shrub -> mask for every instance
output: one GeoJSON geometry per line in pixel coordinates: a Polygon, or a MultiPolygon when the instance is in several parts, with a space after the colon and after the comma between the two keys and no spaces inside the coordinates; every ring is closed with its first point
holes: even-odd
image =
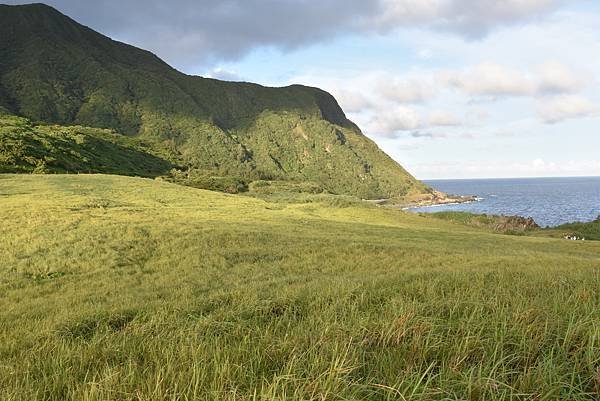
{"type": "Polygon", "coordinates": [[[201,189],[216,191],[234,194],[236,193],[245,192],[248,190],[248,184],[241,178],[230,176],[218,176],[210,175],[210,172],[198,170],[193,170],[183,171],[175,169],[170,171],[170,176],[165,178],[168,180],[175,183],[201,189]]]}

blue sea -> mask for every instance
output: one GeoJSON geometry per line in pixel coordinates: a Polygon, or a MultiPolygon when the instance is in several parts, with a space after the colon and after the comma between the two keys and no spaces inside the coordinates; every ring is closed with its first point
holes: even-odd
{"type": "Polygon", "coordinates": [[[569,222],[580,221],[585,222],[595,220],[600,214],[600,177],[579,177],[575,178],[535,178],[513,179],[478,179],[456,180],[428,180],[424,181],[433,188],[446,193],[456,195],[475,195],[482,199],[476,202],[456,205],[448,205],[410,209],[419,212],[457,211],[464,211],[481,214],[514,215],[533,218],[541,226],[555,226],[569,222]]]}

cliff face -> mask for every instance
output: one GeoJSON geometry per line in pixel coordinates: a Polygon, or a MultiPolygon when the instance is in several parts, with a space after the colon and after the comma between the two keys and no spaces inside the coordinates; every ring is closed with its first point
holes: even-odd
{"type": "Polygon", "coordinates": [[[172,150],[181,168],[253,179],[260,178],[317,182],[332,192],[353,194],[365,197],[397,197],[412,193],[426,192],[426,188],[384,153],[351,122],[331,95],[319,89],[297,85],[281,88],[271,88],[249,83],[235,83],[185,75],[177,71],[149,52],[115,41],[79,24],[51,7],[36,4],[24,6],[0,6],[0,109],[40,122],[114,129],[120,134],[155,141],[172,150]]]}

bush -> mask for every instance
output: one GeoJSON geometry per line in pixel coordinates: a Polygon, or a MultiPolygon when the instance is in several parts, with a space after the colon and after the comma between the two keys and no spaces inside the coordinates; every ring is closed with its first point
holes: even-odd
{"type": "Polygon", "coordinates": [[[259,181],[255,181],[250,184],[250,190],[267,187],[271,185],[270,184],[268,181],[262,180],[257,180],[259,181]]]}
{"type": "Polygon", "coordinates": [[[264,194],[285,193],[294,193],[317,194],[323,193],[325,190],[322,186],[316,183],[312,182],[277,181],[258,180],[251,183],[248,189],[252,192],[264,194]]]}
{"type": "Polygon", "coordinates": [[[168,180],[175,183],[201,189],[216,191],[234,194],[248,191],[248,184],[242,179],[237,177],[227,176],[218,176],[210,175],[209,172],[195,170],[183,171],[175,169],[170,171],[170,176],[165,178],[168,180]]]}

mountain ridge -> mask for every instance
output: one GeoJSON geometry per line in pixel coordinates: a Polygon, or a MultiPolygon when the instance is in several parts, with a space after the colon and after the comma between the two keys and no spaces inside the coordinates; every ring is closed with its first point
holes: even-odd
{"type": "Polygon", "coordinates": [[[199,171],[206,174],[239,177],[247,181],[262,179],[318,182],[331,192],[351,194],[367,198],[398,197],[430,191],[381,150],[350,121],[332,95],[320,89],[301,85],[273,88],[245,82],[228,82],[181,73],[150,52],[112,39],[78,23],[49,6],[37,3],[23,6],[0,5],[0,106],[9,112],[39,122],[63,125],[76,125],[115,130],[121,134],[158,142],[175,153],[173,162],[186,171],[199,171]]]}

